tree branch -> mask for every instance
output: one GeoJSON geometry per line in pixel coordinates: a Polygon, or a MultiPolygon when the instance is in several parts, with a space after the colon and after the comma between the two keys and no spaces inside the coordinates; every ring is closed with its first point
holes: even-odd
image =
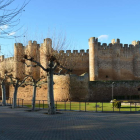
{"type": "MultiPolygon", "coordinates": [[[[28,58],[24,57],[24,59],[25,59],[32,62],[36,63],[36,67],[37,66],[41,67],[44,71],[48,72],[48,67],[47,69],[43,67],[40,63],[34,60],[32,59],[34,58],[28,58]]],[[[25,64],[28,66],[32,66],[33,65],[29,65],[25,64]]],[[[25,62],[24,61],[24,63],[25,63],[25,62]]]]}
{"type": "Polygon", "coordinates": [[[68,69],[64,67],[61,65],[58,66],[61,68],[67,70],[67,72],[72,72],[72,70],[70,69],[68,69]]]}
{"type": "Polygon", "coordinates": [[[28,76],[24,78],[23,81],[17,86],[19,87],[24,83],[27,78],[29,78],[29,76],[28,76]]]}
{"type": "Polygon", "coordinates": [[[53,69],[54,71],[57,67],[57,63],[55,63],[53,67],[53,69]]]}
{"type": "Polygon", "coordinates": [[[38,87],[43,84],[46,83],[47,83],[47,81],[43,81],[43,82],[37,85],[38,87]]]}

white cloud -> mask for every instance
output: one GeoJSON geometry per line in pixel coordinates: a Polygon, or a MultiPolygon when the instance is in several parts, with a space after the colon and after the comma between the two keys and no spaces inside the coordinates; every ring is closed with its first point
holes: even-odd
{"type": "Polygon", "coordinates": [[[10,36],[14,35],[16,32],[12,32],[8,34],[10,36]]]}
{"type": "Polygon", "coordinates": [[[100,41],[107,40],[109,36],[107,35],[100,35],[98,38],[100,41]]]}
{"type": "Polygon", "coordinates": [[[7,25],[2,25],[1,27],[0,25],[0,29],[5,30],[10,26],[7,25]]]}

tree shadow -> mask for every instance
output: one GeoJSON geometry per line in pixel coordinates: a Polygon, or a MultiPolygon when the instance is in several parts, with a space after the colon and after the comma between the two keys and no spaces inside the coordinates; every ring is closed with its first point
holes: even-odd
{"type": "Polygon", "coordinates": [[[119,107],[122,108],[140,108],[140,107],[119,107]]]}
{"type": "Polygon", "coordinates": [[[33,110],[29,109],[31,110],[25,110],[23,111],[32,112],[37,112],[41,110],[42,109],[37,109],[33,110]]]}

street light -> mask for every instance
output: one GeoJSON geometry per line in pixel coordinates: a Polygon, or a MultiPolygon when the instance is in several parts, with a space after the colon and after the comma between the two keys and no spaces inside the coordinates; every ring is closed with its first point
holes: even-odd
{"type": "Polygon", "coordinates": [[[112,101],[113,99],[113,86],[114,82],[112,82],[112,101]]]}

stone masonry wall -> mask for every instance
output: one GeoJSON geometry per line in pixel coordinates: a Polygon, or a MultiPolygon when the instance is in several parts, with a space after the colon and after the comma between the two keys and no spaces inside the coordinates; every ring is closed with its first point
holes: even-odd
{"type": "MultiPolygon", "coordinates": [[[[110,101],[112,98],[112,83],[113,81],[90,81],[89,84],[89,90],[90,98],[88,98],[92,101],[110,101]]],[[[124,96],[124,97],[126,100],[128,96],[136,95],[140,97],[140,92],[138,91],[140,87],[140,81],[114,81],[113,87],[113,94],[114,98],[116,96],[124,96]]]]}
{"type": "Polygon", "coordinates": [[[90,62],[91,62],[92,59],[92,63],[90,63],[90,70],[89,69],[90,81],[103,80],[139,80],[140,78],[140,42],[133,41],[132,44],[128,45],[129,44],[121,44],[119,39],[116,40],[116,43],[114,38],[111,43],[108,46],[106,43],[100,44],[102,43],[98,42],[98,39],[94,37],[93,37],[89,39],[89,48],[94,51],[90,51],[89,49],[90,62]],[[93,67],[91,67],[92,66],[93,64],[93,67]],[[90,77],[95,77],[93,78],[90,77]]]}
{"type": "MultiPolygon", "coordinates": [[[[88,74],[83,75],[85,76],[68,75],[54,75],[54,100],[56,101],[60,101],[77,100],[86,100],[84,99],[88,98],[88,74]]],[[[21,87],[19,87],[18,91],[17,98],[20,98],[26,100],[32,100],[33,91],[33,87],[31,86],[26,86],[25,88],[21,87]]],[[[41,88],[37,88],[36,100],[47,100],[47,84],[43,84],[41,88]]],[[[11,84],[9,91],[9,97],[13,97],[14,88],[11,84]]]]}
{"type": "MultiPolygon", "coordinates": [[[[0,65],[2,66],[0,69],[0,73],[2,77],[4,74],[4,70],[9,70],[9,72],[12,68],[14,72],[13,74],[14,76],[22,79],[24,78],[24,74],[23,73],[27,74],[31,73],[33,77],[37,79],[46,73],[39,67],[28,67],[21,63],[21,60],[25,54],[34,58],[34,60],[36,60],[41,63],[43,67],[47,68],[48,63],[47,60],[47,54],[50,49],[48,49],[52,47],[52,43],[50,38],[48,38],[43,40],[45,41],[40,45],[39,43],[38,45],[36,41],[29,41],[27,47],[23,46],[23,44],[19,43],[15,43],[14,48],[14,57],[10,58],[4,58],[4,56],[0,56],[0,65]],[[12,66],[11,67],[11,68],[8,67],[12,66]]],[[[72,50],[58,50],[60,51],[55,51],[57,55],[55,56],[59,56],[60,59],[57,61],[61,62],[59,63],[69,69],[71,69],[73,70],[72,74],[75,74],[80,75],[86,72],[88,73],[89,71],[89,50],[80,50],[78,53],[78,50],[73,50],[73,52],[70,51],[72,50]]],[[[33,62],[27,61],[25,62],[29,65],[34,64],[33,62]]],[[[66,71],[64,70],[63,69],[61,74],[65,74],[66,71]]]]}
{"type": "Polygon", "coordinates": [[[84,101],[88,100],[89,96],[89,84],[88,86],[89,77],[88,73],[83,74],[82,76],[72,75],[70,77],[70,100],[77,101],[84,101]]]}
{"type": "MultiPolygon", "coordinates": [[[[112,83],[113,81],[92,81],[88,82],[88,76],[86,73],[85,75],[80,77],[80,76],[71,75],[70,77],[69,75],[63,76],[54,76],[54,83],[55,81],[54,88],[54,97],[55,101],[101,101],[110,101],[112,98],[112,83]]],[[[113,86],[113,97],[115,98],[119,96],[123,96],[124,98],[122,99],[128,99],[128,96],[133,96],[135,95],[139,97],[140,99],[140,81],[114,81],[115,82],[113,86]]],[[[18,95],[17,98],[20,98],[26,100],[32,100],[33,88],[34,87],[28,86],[24,88],[20,87],[18,91],[18,95]]],[[[41,88],[37,88],[37,93],[36,100],[47,100],[47,86],[45,83],[41,88]]],[[[14,89],[11,85],[9,90],[10,92],[10,97],[14,97],[13,96],[14,89]]]]}

